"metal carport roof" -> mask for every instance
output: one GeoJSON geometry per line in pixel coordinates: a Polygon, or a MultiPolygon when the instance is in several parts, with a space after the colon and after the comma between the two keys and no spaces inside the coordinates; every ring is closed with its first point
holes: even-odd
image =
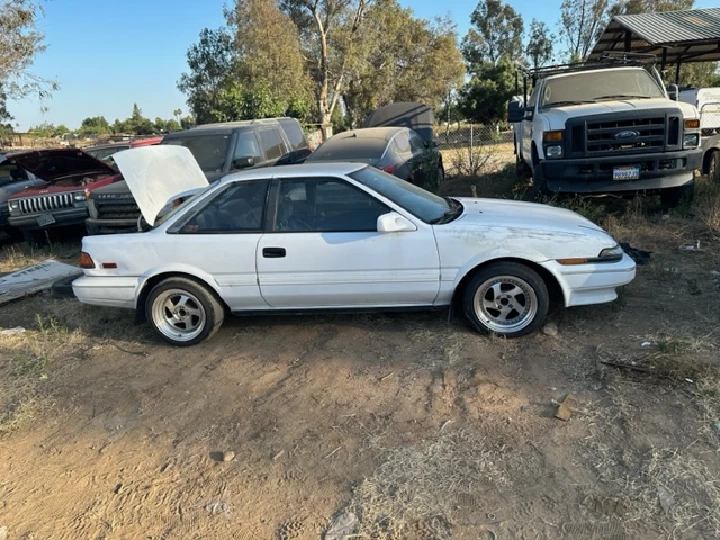
{"type": "Polygon", "coordinates": [[[701,62],[720,61],[720,8],[710,8],[682,11],[677,11],[618,16],[613,17],[590,54],[587,60],[600,60],[605,53],[643,53],[656,55],[663,69],[668,64],[680,64],[690,62],[701,62]]]}

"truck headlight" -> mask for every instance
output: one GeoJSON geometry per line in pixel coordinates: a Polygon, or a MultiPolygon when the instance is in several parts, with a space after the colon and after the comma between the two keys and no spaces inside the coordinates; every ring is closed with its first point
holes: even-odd
{"type": "Polygon", "coordinates": [[[684,148],[691,148],[699,146],[699,133],[685,133],[683,139],[683,144],[684,148]]]}
{"type": "Polygon", "coordinates": [[[546,157],[550,159],[562,157],[563,149],[562,151],[562,146],[558,145],[552,145],[546,147],[546,157]]]}
{"type": "Polygon", "coordinates": [[[79,202],[86,201],[87,197],[87,193],[85,192],[74,192],[73,197],[75,202],[79,202]]]}
{"type": "Polygon", "coordinates": [[[19,210],[20,206],[20,202],[17,200],[12,200],[8,202],[8,207],[11,212],[14,210],[19,210]]]}

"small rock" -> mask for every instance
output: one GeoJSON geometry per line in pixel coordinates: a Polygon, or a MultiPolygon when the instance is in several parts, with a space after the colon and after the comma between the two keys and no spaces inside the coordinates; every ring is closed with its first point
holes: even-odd
{"type": "Polygon", "coordinates": [[[668,513],[672,507],[675,503],[673,495],[666,489],[662,485],[658,489],[658,498],[660,505],[665,513],[668,513]]]}
{"type": "Polygon", "coordinates": [[[569,394],[562,403],[559,404],[555,416],[562,421],[569,421],[572,412],[578,408],[579,404],[577,399],[573,394],[569,394]]]}
{"type": "Polygon", "coordinates": [[[646,348],[651,346],[651,342],[647,341],[645,341],[640,344],[641,347],[646,348]]]}
{"type": "Polygon", "coordinates": [[[211,514],[214,515],[225,513],[229,513],[232,509],[230,505],[221,501],[209,502],[205,507],[206,511],[211,514]]]}
{"type": "Polygon", "coordinates": [[[8,534],[8,527],[6,526],[0,526],[0,540],[7,540],[8,534]]]}
{"type": "Polygon", "coordinates": [[[713,431],[714,430],[719,436],[720,434],[720,421],[717,421],[712,424],[713,431]]]}
{"type": "Polygon", "coordinates": [[[345,540],[355,533],[358,522],[357,516],[350,512],[341,512],[340,514],[336,515],[330,527],[325,533],[323,537],[324,540],[345,540]]]}
{"type": "Polygon", "coordinates": [[[592,390],[597,391],[602,390],[604,387],[603,383],[599,381],[595,381],[592,385],[592,390]]]}
{"type": "Polygon", "coordinates": [[[542,332],[547,335],[550,336],[557,336],[559,332],[557,325],[554,323],[548,323],[543,327],[542,332]]]}
{"type": "Polygon", "coordinates": [[[114,493],[118,495],[120,495],[124,492],[124,488],[123,484],[117,484],[117,485],[114,490],[114,493]]]}
{"type": "Polygon", "coordinates": [[[711,275],[716,276],[720,276],[720,271],[714,270],[712,270],[711,273],[711,275]]]}
{"type": "Polygon", "coordinates": [[[235,453],[232,451],[227,451],[229,452],[224,452],[222,456],[222,460],[225,462],[230,462],[234,460],[235,458],[235,453]]]}

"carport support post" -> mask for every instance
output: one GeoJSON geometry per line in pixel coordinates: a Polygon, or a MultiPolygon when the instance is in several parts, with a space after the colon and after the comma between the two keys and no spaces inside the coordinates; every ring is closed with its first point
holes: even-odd
{"type": "Polygon", "coordinates": [[[679,79],[681,63],[681,57],[679,54],[677,58],[676,71],[676,75],[675,82],[678,86],[679,88],[679,79]]]}
{"type": "Polygon", "coordinates": [[[667,56],[667,47],[663,47],[663,53],[661,63],[660,71],[664,78],[664,72],[666,68],[667,56]]]}
{"type": "Polygon", "coordinates": [[[631,31],[627,30],[626,29],[624,36],[624,52],[626,53],[630,53],[632,48],[632,35],[631,31]]]}

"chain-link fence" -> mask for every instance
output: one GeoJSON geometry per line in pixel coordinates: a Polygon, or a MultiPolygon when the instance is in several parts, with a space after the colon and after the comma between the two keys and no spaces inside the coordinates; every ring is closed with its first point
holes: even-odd
{"type": "Polygon", "coordinates": [[[700,125],[703,138],[712,136],[720,133],[720,104],[716,103],[704,105],[700,110],[700,115],[701,121],[700,125]]]}
{"type": "Polygon", "coordinates": [[[511,129],[503,129],[496,126],[470,125],[438,126],[435,130],[435,140],[439,146],[442,153],[446,176],[466,176],[473,177],[494,171],[513,160],[513,133],[511,129]]]}

